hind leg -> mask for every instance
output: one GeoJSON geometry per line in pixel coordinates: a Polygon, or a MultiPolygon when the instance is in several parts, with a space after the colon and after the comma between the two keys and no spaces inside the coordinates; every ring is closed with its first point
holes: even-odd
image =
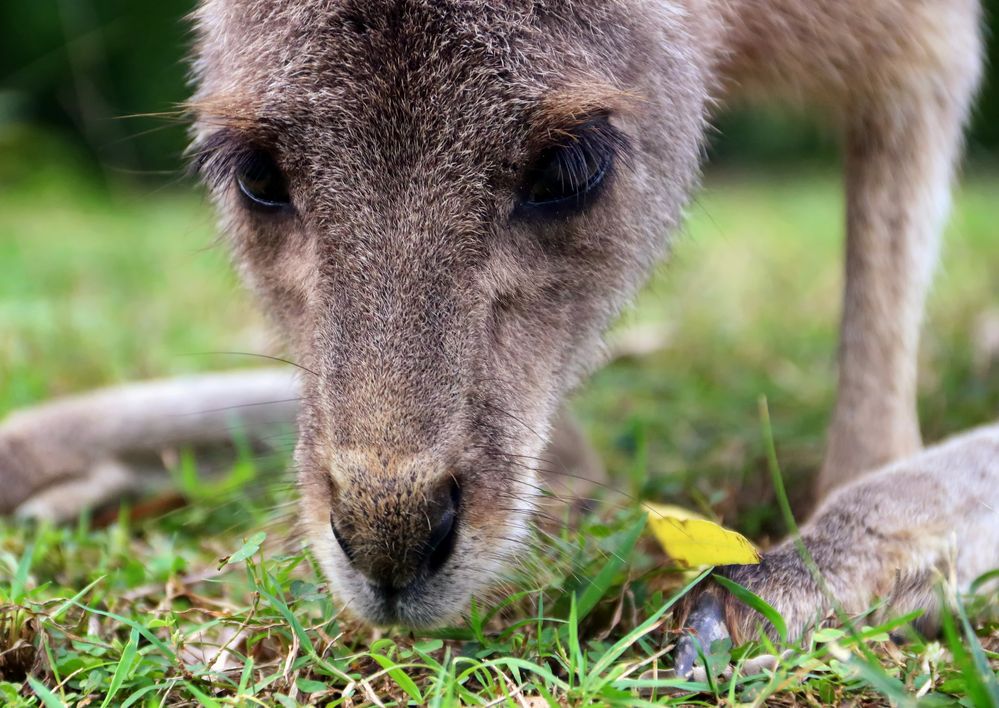
{"type": "Polygon", "coordinates": [[[251,370],[129,384],[62,399],[14,413],[0,424],[0,515],[11,514],[68,521],[83,511],[133,495],[141,495],[170,479],[164,466],[156,463],[164,451],[185,448],[202,451],[232,449],[234,434],[241,433],[248,442],[266,445],[276,430],[293,427],[298,409],[298,386],[293,376],[278,370],[251,370]]]}

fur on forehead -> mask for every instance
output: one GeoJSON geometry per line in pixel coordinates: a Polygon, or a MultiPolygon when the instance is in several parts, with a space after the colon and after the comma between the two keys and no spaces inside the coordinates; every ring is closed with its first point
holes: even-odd
{"type": "MultiPolygon", "coordinates": [[[[511,0],[504,2],[468,0],[205,0],[193,15],[197,40],[192,73],[198,88],[190,107],[203,125],[254,126],[273,134],[321,120],[350,123],[384,102],[386,94],[406,101],[408,111],[424,111],[423,119],[434,120],[449,102],[473,110],[492,110],[494,122],[523,120],[525,110],[539,109],[542,118],[553,118],[552,105],[609,112],[622,107],[622,94],[616,92],[617,78],[627,81],[636,38],[641,36],[643,1],[511,0]],[[569,86],[577,87],[577,97],[570,97],[569,86]],[[594,103],[601,96],[608,98],[604,105],[594,103]],[[592,76],[595,64],[600,66],[599,76],[592,76]],[[546,94],[559,92],[556,100],[546,94]]],[[[482,115],[469,116],[476,130],[483,129],[482,115]]]]}

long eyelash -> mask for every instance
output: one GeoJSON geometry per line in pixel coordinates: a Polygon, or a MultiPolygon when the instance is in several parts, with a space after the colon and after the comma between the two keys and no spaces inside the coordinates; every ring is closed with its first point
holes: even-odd
{"type": "Polygon", "coordinates": [[[224,186],[236,170],[247,165],[253,156],[253,151],[242,137],[230,130],[219,130],[191,147],[187,153],[190,173],[200,178],[211,188],[218,188],[224,186]]]}
{"type": "Polygon", "coordinates": [[[587,158],[598,163],[603,163],[615,160],[627,163],[631,150],[631,143],[626,135],[609,123],[604,115],[585,120],[573,129],[566,132],[566,141],[559,145],[559,158],[562,166],[572,182],[577,183],[585,180],[588,175],[587,158]]]}
{"type": "Polygon", "coordinates": [[[552,154],[558,162],[562,187],[582,187],[591,176],[590,162],[608,166],[614,163],[628,165],[631,152],[631,144],[627,136],[609,123],[604,113],[582,120],[570,128],[565,129],[558,134],[558,139],[547,147],[545,153],[552,154]]]}

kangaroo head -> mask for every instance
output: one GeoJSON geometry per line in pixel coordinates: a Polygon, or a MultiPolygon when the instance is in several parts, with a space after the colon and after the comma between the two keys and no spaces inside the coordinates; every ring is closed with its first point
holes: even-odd
{"type": "Polygon", "coordinates": [[[307,373],[298,450],[302,519],[335,593],[352,612],[371,623],[423,626],[449,621],[494,580],[523,544],[536,490],[537,459],[561,399],[597,361],[601,334],[662,252],[696,178],[705,102],[704,72],[684,17],[671,3],[654,0],[204,0],[197,14],[194,160],[209,185],[238,264],[307,373]]]}

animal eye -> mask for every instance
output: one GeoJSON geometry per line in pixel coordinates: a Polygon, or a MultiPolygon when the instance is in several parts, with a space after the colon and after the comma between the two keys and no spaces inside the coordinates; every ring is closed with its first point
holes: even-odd
{"type": "Polygon", "coordinates": [[[626,145],[623,136],[614,129],[605,118],[597,118],[584,123],[574,131],[566,135],[562,142],[543,151],[538,157],[528,172],[523,189],[523,203],[528,207],[555,208],[579,208],[585,205],[596,193],[609,173],[617,152],[626,145]]]}
{"type": "Polygon", "coordinates": [[[286,178],[269,153],[259,150],[254,150],[238,161],[234,173],[239,190],[250,206],[261,210],[274,211],[289,207],[291,202],[286,178]]]}

